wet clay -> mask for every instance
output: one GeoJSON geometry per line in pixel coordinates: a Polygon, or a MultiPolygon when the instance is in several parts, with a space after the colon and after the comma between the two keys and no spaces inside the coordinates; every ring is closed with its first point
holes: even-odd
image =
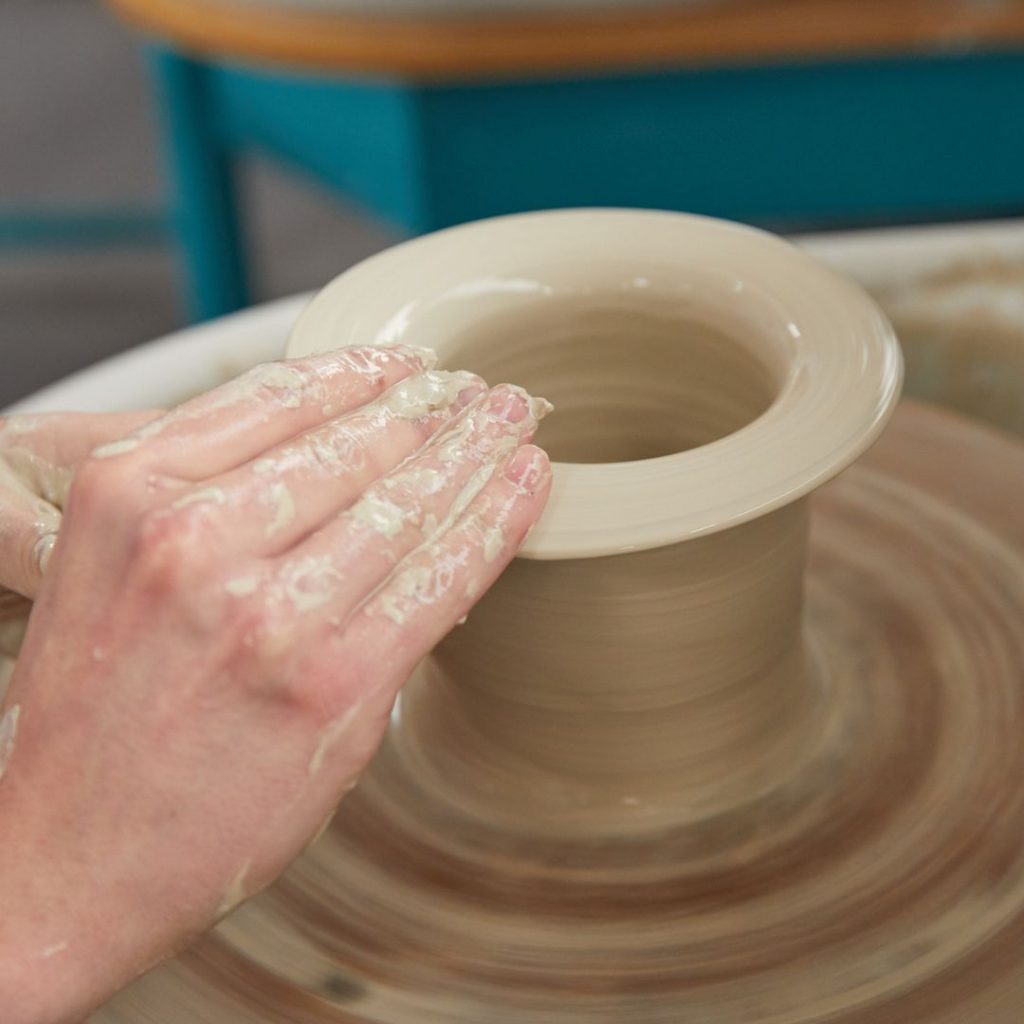
{"type": "MultiPolygon", "coordinates": [[[[31,520],[34,537],[31,555],[39,572],[45,572],[55,545],[72,476],[71,470],[56,466],[41,458],[31,449],[18,444],[18,436],[36,429],[37,423],[29,416],[7,421],[0,429],[8,443],[0,456],[0,487],[4,492],[14,514],[31,520]]],[[[12,671],[4,659],[17,657],[26,628],[31,602],[19,594],[0,588],[0,702],[12,671]]]]}
{"type": "Polygon", "coordinates": [[[72,470],[53,465],[26,448],[12,446],[5,449],[0,460],[0,486],[12,498],[24,506],[34,520],[34,527],[39,538],[36,551],[37,563],[44,569],[58,531],[72,476],[72,470]]]}
{"type": "Polygon", "coordinates": [[[1017,442],[948,413],[905,402],[889,423],[899,387],[899,355],[889,327],[863,295],[768,236],[695,218],[615,211],[515,217],[419,240],[358,267],[316,300],[291,341],[297,355],[329,339],[413,341],[437,346],[442,365],[469,367],[496,383],[506,368],[556,403],[545,432],[558,461],[550,508],[515,562],[403,689],[381,749],[320,840],[269,890],[243,905],[189,953],[137,982],[95,1018],[102,1024],[305,1021],[309,1024],[622,1024],[1018,1024],[1024,997],[1024,787],[1024,681],[1024,526],[1024,451],[1017,442]],[[877,445],[836,481],[825,483],[881,434],[877,445]],[[363,333],[344,337],[353,304],[363,333]]]}

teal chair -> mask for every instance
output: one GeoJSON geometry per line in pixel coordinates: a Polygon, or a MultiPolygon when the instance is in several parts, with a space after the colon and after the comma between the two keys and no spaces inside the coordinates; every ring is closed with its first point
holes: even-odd
{"type": "Polygon", "coordinates": [[[433,18],[372,18],[260,6],[227,6],[220,0],[114,0],[114,6],[148,32],[166,134],[174,196],[173,219],[185,258],[192,314],[201,319],[242,307],[250,300],[234,174],[237,159],[258,152],[348,198],[411,234],[482,217],[540,208],[596,205],[682,209],[784,228],[828,227],[1008,215],[1024,211],[1024,5],[862,0],[746,0],[612,12],[433,18]]]}

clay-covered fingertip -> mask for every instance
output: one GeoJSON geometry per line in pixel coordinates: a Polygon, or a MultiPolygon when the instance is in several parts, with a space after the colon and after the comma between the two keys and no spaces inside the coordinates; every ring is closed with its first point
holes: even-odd
{"type": "Polygon", "coordinates": [[[506,466],[504,474],[508,480],[515,484],[521,493],[534,494],[542,488],[551,474],[550,460],[545,452],[539,447],[528,444],[519,447],[506,466]]]}
{"type": "Polygon", "coordinates": [[[554,406],[548,399],[538,396],[530,396],[530,411],[534,418],[539,421],[549,414],[554,410],[554,406]]]}
{"type": "Polygon", "coordinates": [[[432,349],[428,347],[403,344],[402,345],[394,346],[395,350],[417,361],[425,371],[434,370],[438,364],[439,358],[436,352],[432,349]]]}
{"type": "Polygon", "coordinates": [[[538,422],[554,409],[553,405],[545,398],[533,396],[521,386],[508,383],[499,385],[495,390],[515,397],[511,403],[506,400],[506,404],[515,404],[521,405],[526,415],[538,422]]]}

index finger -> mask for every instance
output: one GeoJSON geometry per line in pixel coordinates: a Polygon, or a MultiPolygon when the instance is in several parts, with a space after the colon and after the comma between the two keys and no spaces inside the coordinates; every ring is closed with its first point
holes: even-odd
{"type": "Polygon", "coordinates": [[[400,380],[433,367],[437,359],[430,350],[402,346],[345,348],[307,358],[262,364],[226,384],[186,402],[119,441],[100,447],[92,454],[100,459],[128,456],[167,476],[198,481],[224,472],[253,459],[271,447],[371,401],[400,380]]]}
{"type": "Polygon", "coordinates": [[[77,412],[25,413],[0,418],[0,453],[23,452],[37,458],[49,466],[73,469],[93,452],[97,446],[117,440],[157,419],[165,411],[153,409],[107,413],[77,412]]]}

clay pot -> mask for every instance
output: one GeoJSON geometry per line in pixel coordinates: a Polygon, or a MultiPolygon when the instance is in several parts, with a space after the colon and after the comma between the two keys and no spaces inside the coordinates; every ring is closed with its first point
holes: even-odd
{"type": "Polygon", "coordinates": [[[557,463],[550,507],[517,561],[433,658],[430,682],[406,691],[401,741],[419,776],[461,809],[527,832],[617,834],[699,822],[767,792],[811,757],[821,740],[822,684],[806,648],[801,617],[809,492],[848,465],[877,437],[898,398],[903,363],[891,328],[864,293],[777,238],[732,224],[677,214],[611,210],[546,213],[483,222],[414,241],[367,261],[323,289],[294,328],[288,354],[301,355],[339,344],[416,343],[437,349],[443,366],[473,369],[492,382],[515,381],[556,404],[538,439],[557,463]]]}
{"type": "Polygon", "coordinates": [[[243,906],[183,959],[143,979],[105,1012],[103,1022],[155,1020],[520,1024],[955,1024],[1018,1024],[1024,997],[1024,786],[1024,658],[1023,453],[1014,442],[923,406],[901,409],[878,447],[809,502],[811,493],[866,451],[895,409],[902,358],[890,327],[865,294],[783,242],[753,230],[700,218],[654,212],[574,211],[504,218],[420,238],[367,261],[330,284],[301,317],[288,346],[291,356],[348,344],[405,342],[437,348],[443,364],[522,384],[556,404],[539,438],[557,462],[551,505],[518,559],[405,687],[378,755],[321,840],[267,893],[243,906]]]}

